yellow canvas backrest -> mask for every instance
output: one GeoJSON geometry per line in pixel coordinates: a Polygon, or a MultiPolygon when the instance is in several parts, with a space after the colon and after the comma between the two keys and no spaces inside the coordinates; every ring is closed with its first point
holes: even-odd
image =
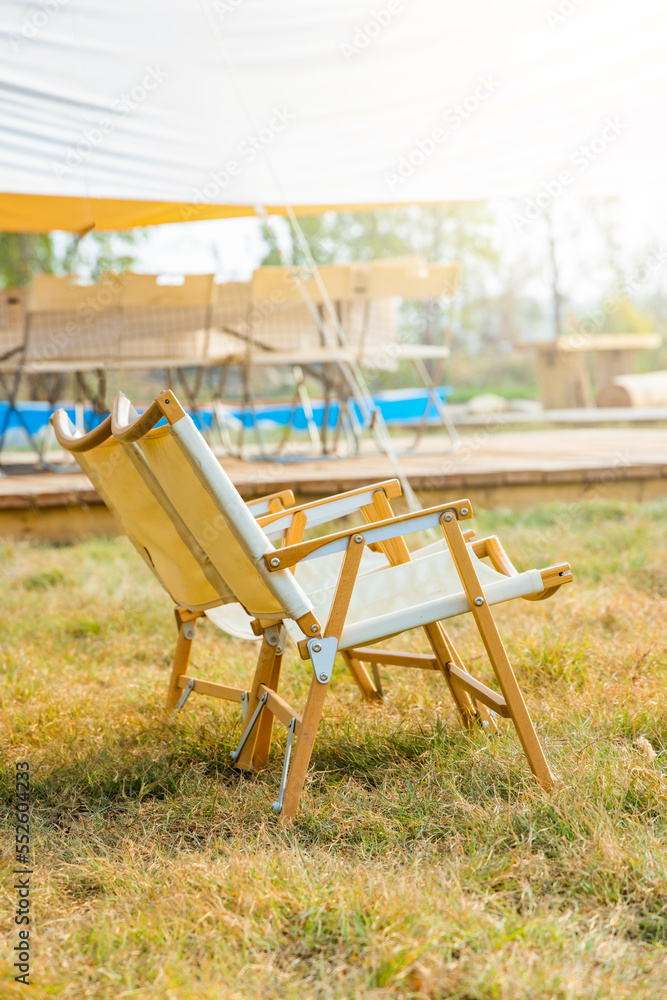
{"type": "Polygon", "coordinates": [[[277,620],[287,617],[297,619],[313,610],[311,603],[289,571],[268,573],[263,557],[273,547],[206,443],[190,417],[182,411],[173,394],[161,394],[183,415],[169,425],[143,430],[156,422],[149,411],[140,419],[122,393],[116,400],[112,416],[112,429],[116,437],[135,440],[160,487],[229,589],[250,615],[260,619],[277,620]]]}
{"type": "Polygon", "coordinates": [[[64,410],[58,410],[52,420],[57,439],[64,448],[74,454],[79,464],[155,576],[175,602],[192,610],[201,610],[233,601],[233,596],[213,567],[208,558],[171,506],[147,466],[137,445],[121,443],[111,436],[110,417],[98,428],[85,436],[75,429],[64,410]]]}

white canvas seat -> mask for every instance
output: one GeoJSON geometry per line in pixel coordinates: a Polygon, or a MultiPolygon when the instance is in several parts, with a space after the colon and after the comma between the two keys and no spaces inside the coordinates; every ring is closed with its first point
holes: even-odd
{"type": "MultiPolygon", "coordinates": [[[[442,540],[412,553],[412,561],[392,566],[382,555],[365,550],[355,583],[339,648],[371,642],[390,635],[389,630],[396,621],[402,622],[395,632],[423,625],[427,619],[438,620],[453,617],[469,611],[470,607],[451,556],[442,540]],[[406,594],[411,604],[406,606],[406,594]]],[[[295,576],[310,596],[315,614],[320,621],[326,620],[331,607],[342,561],[337,553],[297,564],[295,576]]],[[[489,604],[493,605],[543,591],[542,578],[538,570],[531,570],[513,577],[507,577],[479,559],[469,544],[471,556],[489,604]]],[[[206,614],[219,628],[241,638],[252,638],[251,620],[238,605],[210,608],[206,614]]],[[[289,637],[296,643],[301,637],[299,630],[289,618],[285,623],[289,637]]]]}
{"type": "MultiPolygon", "coordinates": [[[[392,566],[385,563],[357,575],[338,649],[372,642],[430,622],[451,618],[470,611],[470,605],[450,553],[445,550],[444,543],[437,543],[419,558],[392,566]]],[[[488,604],[492,605],[544,591],[539,570],[530,570],[510,578],[478,559],[469,543],[470,555],[488,604]]],[[[335,586],[331,585],[308,591],[318,620],[327,620],[335,593],[335,586]]],[[[298,642],[298,629],[288,620],[286,624],[291,636],[298,642]]],[[[302,571],[308,570],[309,562],[300,564],[302,571]]]]}
{"type": "MultiPolygon", "coordinates": [[[[295,577],[304,590],[314,597],[326,587],[328,593],[332,593],[338,577],[342,559],[338,553],[313,561],[305,562],[296,567],[295,577]]],[[[206,617],[220,629],[237,638],[247,640],[260,640],[251,627],[253,619],[243,610],[240,604],[236,603],[206,609],[206,617]]],[[[363,554],[360,573],[366,573],[388,565],[386,557],[382,554],[367,550],[363,554]]],[[[300,637],[299,629],[287,618],[286,625],[289,637],[296,642],[300,637]]]]}
{"type": "Polygon", "coordinates": [[[129,447],[154,496],[180,525],[220,581],[218,607],[237,601],[251,618],[253,631],[263,638],[250,693],[197,679],[187,674],[195,621],[203,612],[184,604],[167,705],[183,704],[191,690],[246,704],[245,729],[233,757],[239,768],[261,766],[267,763],[274,718],[288,727],[288,738],[280,792],[275,808],[286,822],[295,817],[336,656],[340,651],[365,697],[381,700],[379,685],[371,680],[363,664],[378,663],[440,671],[465,725],[495,728],[498,715],[512,719],[535,777],[546,790],[554,782],[493,618],[491,605],[518,597],[541,601],[573,578],[567,563],[517,573],[496,537],[477,539],[460,525],[473,515],[469,500],[458,500],[395,518],[389,499],[398,492],[391,481],[255,519],[173,393],[165,390],[140,416],[120,394],[111,416],[111,433],[124,449],[129,447]],[[473,616],[500,687],[499,693],[468,674],[442,624],[444,619],[468,612],[473,616]],[[302,659],[311,661],[312,679],[303,714],[285,702],[278,690],[287,625],[295,638],[302,659]],[[423,627],[431,652],[410,654],[365,647],[417,627],[423,627]],[[354,510],[363,514],[365,524],[319,537],[304,539],[306,530],[354,510]],[[444,544],[433,546],[412,558],[404,537],[434,527],[442,528],[444,544]],[[369,548],[382,554],[386,564],[362,568],[363,554],[369,548]],[[320,563],[324,571],[314,577],[298,568],[320,563]],[[318,579],[318,588],[301,586],[300,579],[318,579]],[[333,588],[330,577],[339,559],[341,565],[333,588]],[[274,547],[270,536],[281,535],[281,548],[274,547]]]}

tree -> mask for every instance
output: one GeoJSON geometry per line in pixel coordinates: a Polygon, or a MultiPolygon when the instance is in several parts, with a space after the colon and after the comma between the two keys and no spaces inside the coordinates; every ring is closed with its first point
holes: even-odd
{"type": "Polygon", "coordinates": [[[15,287],[29,284],[32,273],[53,273],[57,266],[57,256],[54,248],[52,235],[45,234],[0,233],[0,284],[4,287],[15,287]]]}
{"type": "Polygon", "coordinates": [[[51,233],[45,234],[21,233],[0,233],[0,287],[17,287],[29,284],[33,274],[83,274],[95,281],[104,270],[123,270],[131,268],[136,262],[134,251],[144,235],[142,231],[133,230],[119,233],[90,233],[84,236],[65,234],[60,238],[51,233]]]}

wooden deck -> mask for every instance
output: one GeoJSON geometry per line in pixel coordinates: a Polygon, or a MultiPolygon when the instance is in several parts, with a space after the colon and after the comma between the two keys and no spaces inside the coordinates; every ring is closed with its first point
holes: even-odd
{"type": "MultiPolygon", "coordinates": [[[[549,499],[575,503],[596,496],[639,501],[667,495],[667,429],[611,428],[585,428],[511,432],[481,429],[464,435],[461,448],[450,452],[445,438],[428,437],[417,454],[401,455],[401,465],[424,506],[448,498],[469,497],[475,506],[520,508],[549,499]]],[[[88,535],[115,532],[114,522],[86,477],[78,471],[59,473],[36,472],[0,476],[0,535],[66,541],[88,535]]],[[[245,498],[291,487],[299,497],[308,498],[340,492],[362,484],[396,476],[391,462],[367,442],[361,455],[352,458],[304,460],[294,456],[280,463],[223,458],[222,464],[245,498]]]]}

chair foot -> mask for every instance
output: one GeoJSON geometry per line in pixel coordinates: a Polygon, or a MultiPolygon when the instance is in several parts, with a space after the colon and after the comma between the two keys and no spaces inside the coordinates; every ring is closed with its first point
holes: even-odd
{"type": "Polygon", "coordinates": [[[282,810],[291,754],[292,745],[296,724],[296,719],[292,718],[288,726],[287,733],[287,740],[279,793],[278,800],[273,803],[273,808],[276,813],[280,814],[282,810]]]}
{"type": "Polygon", "coordinates": [[[328,682],[320,682],[314,675],[311,685],[302,721],[298,727],[296,748],[294,752],[292,765],[286,780],[281,812],[279,816],[281,824],[289,824],[295,819],[313,748],[314,743],[329,685],[328,682]]]}
{"type": "MultiPolygon", "coordinates": [[[[259,689],[262,684],[271,689],[277,688],[280,671],[280,663],[284,647],[285,635],[284,626],[280,623],[262,628],[263,637],[251,690],[246,709],[253,718],[260,700],[259,689]]],[[[250,730],[236,760],[236,767],[251,771],[257,763],[261,766],[268,758],[273,726],[273,718],[271,713],[264,713],[267,717],[262,719],[256,731],[250,730]]]]}

